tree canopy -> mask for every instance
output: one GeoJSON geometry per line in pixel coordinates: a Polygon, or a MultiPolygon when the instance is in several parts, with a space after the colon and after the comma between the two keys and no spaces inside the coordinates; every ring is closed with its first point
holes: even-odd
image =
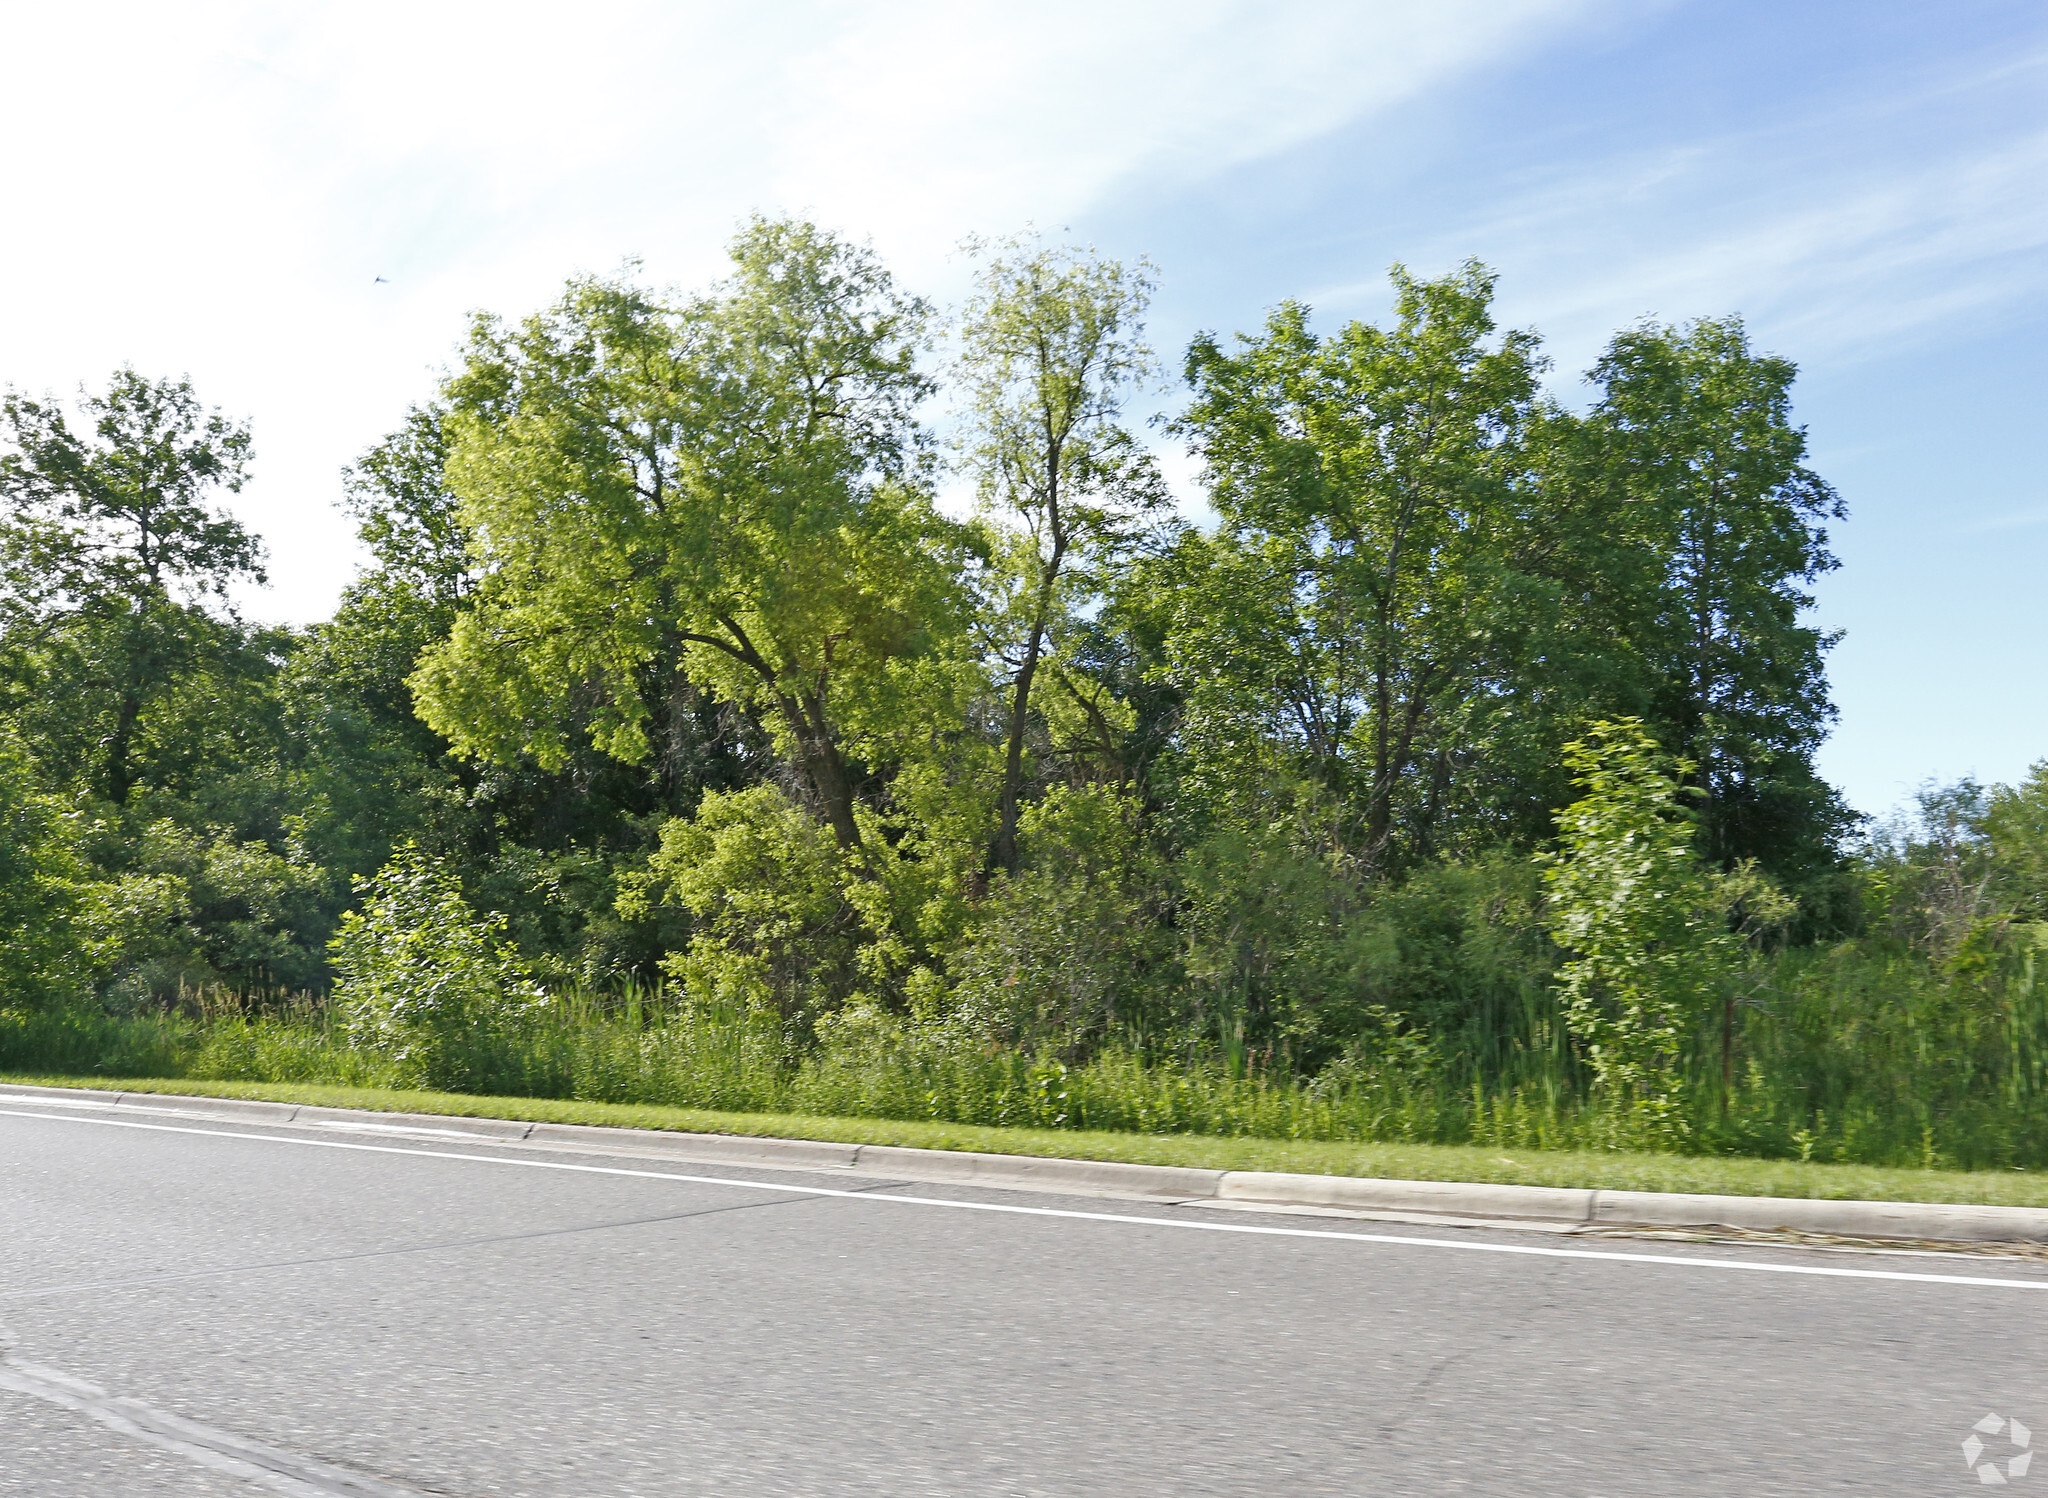
{"type": "MultiPolygon", "coordinates": [[[[1498,950],[1560,966],[1561,1022],[1595,1072],[1627,1047],[1599,1025],[1638,1017],[1631,1087],[1663,1074],[1675,1009],[1632,998],[1634,937],[1574,916],[1627,861],[1611,844],[1652,835],[1675,890],[1791,889],[1803,913],[1774,932],[1862,929],[1847,815],[1812,763],[1832,713],[1810,597],[1841,502],[1808,465],[1788,361],[1756,351],[1734,318],[1622,329],[1593,368],[1583,407],[1559,399],[1539,335],[1498,325],[1491,268],[1391,273],[1391,316],[1333,324],[1288,301],[1247,334],[1195,336],[1167,393],[1147,338],[1154,269],[1036,234],[969,245],[971,286],[951,316],[898,286],[873,249],[796,218],[741,225],[725,276],[700,288],[651,288],[636,268],[573,279],[538,312],[474,318],[450,371],[344,472],[338,493],[371,558],[329,619],[296,631],[246,623],[234,603],[262,580],[260,545],[223,507],[248,475],[251,436],[188,386],[124,371],[74,404],[8,395],[0,428],[0,694],[21,918],[74,956],[65,981],[118,1008],[206,987],[323,987],[339,954],[363,1035],[460,1050],[440,1022],[395,1021],[418,974],[376,976],[391,950],[443,965],[476,1004],[562,985],[662,984],[708,1010],[759,1013],[793,1044],[882,1035],[913,1017],[969,1049],[1035,1037],[1077,1056],[1123,1032],[1309,1067],[1460,1042],[1485,1051],[1542,1007],[1498,974],[1498,950]],[[1178,446],[1198,465],[1200,495],[1173,494],[1162,458],[1178,446]],[[1531,856],[1562,839],[1569,858],[1546,888],[1531,856]],[[1636,766],[1616,782],[1589,743],[1636,766]],[[1682,788],[1644,767],[1682,762],[1682,788]]],[[[2017,847],[2032,803],[2016,791],[1984,814],[2017,847]]]]}
{"type": "Polygon", "coordinates": [[[227,603],[233,585],[262,582],[261,546],[236,520],[209,503],[211,491],[240,489],[250,454],[249,431],[201,405],[188,382],[145,378],[124,368],[102,393],[81,395],[74,420],[60,404],[10,392],[1,403],[0,495],[8,507],[0,526],[0,589],[4,589],[11,671],[31,684],[28,708],[62,706],[61,714],[41,716],[37,737],[89,758],[98,789],[116,804],[126,804],[150,753],[148,716],[163,705],[172,681],[213,668],[236,672],[239,640],[227,603]]]}
{"type": "Polygon", "coordinates": [[[661,300],[619,283],[578,282],[551,311],[510,330],[486,318],[475,328],[463,371],[450,385],[450,478],[481,574],[475,601],[415,677],[425,717],[466,752],[530,751],[547,767],[563,763],[566,712],[575,693],[591,694],[593,743],[623,760],[647,757],[656,701],[692,680],[741,713],[763,715],[843,849],[860,847],[853,754],[865,739],[889,733],[891,707],[914,689],[912,663],[961,626],[959,587],[946,555],[962,542],[931,505],[912,413],[930,385],[915,363],[928,309],[897,293],[873,256],[804,225],[760,221],[734,243],[735,275],[708,297],[661,300]]]}

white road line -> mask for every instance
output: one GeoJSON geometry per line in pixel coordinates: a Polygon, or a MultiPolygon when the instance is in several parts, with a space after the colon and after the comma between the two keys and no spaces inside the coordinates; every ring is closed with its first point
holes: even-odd
{"type": "Polygon", "coordinates": [[[96,1386],[55,1371],[0,1359],[0,1389],[21,1393],[89,1417],[109,1429],[185,1457],[209,1469],[264,1485],[293,1498],[415,1498],[422,1491],[349,1471],[256,1442],[174,1414],[138,1400],[113,1396],[96,1386]]]}
{"type": "Polygon", "coordinates": [[[0,1116],[195,1135],[300,1146],[728,1187],[824,1198],[1165,1228],[1171,1230],[1356,1242],[1550,1258],[1956,1286],[2048,1290],[2048,1280],[1936,1274],[1436,1239],[1423,1237],[1182,1220],[1125,1214],[875,1193],[874,1188],[856,1191],[729,1178],[358,1143],[0,1109],[0,1116]]]}

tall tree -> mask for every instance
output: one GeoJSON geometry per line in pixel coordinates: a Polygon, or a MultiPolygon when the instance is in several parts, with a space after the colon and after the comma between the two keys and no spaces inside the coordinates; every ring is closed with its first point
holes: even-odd
{"type": "MultiPolygon", "coordinates": [[[[680,646],[646,659],[637,670],[653,752],[637,767],[606,756],[589,744],[585,729],[596,704],[572,699],[564,725],[565,762],[550,770],[524,755],[495,761],[486,777],[447,755],[449,742],[419,718],[409,680],[425,651],[445,640],[474,597],[477,579],[461,508],[445,471],[451,448],[445,409],[430,404],[410,411],[403,426],[370,449],[348,471],[347,505],[377,563],[345,591],[333,620],[315,628],[293,671],[319,687],[295,696],[308,709],[300,715],[328,769],[342,772],[336,790],[359,778],[338,831],[367,831],[407,812],[389,788],[395,774],[417,792],[458,782],[509,838],[552,848],[649,836],[629,825],[650,814],[686,812],[703,789],[747,783],[761,751],[756,734],[737,732],[730,715],[683,674],[680,646]]],[[[378,833],[370,842],[394,846],[398,836],[378,833]]]]}
{"type": "Polygon", "coordinates": [[[1152,287],[1147,266],[1129,268],[1084,250],[1048,247],[1026,236],[989,247],[965,321],[960,371],[973,419],[966,454],[984,512],[995,522],[998,543],[993,571],[995,654],[1008,678],[998,816],[990,863],[1013,873],[1018,865],[1017,821],[1027,781],[1026,748],[1039,672],[1058,625],[1074,617],[1100,593],[1100,571],[1143,519],[1168,503],[1156,466],[1120,424],[1123,401],[1152,368],[1141,323],[1152,287]]]}
{"type": "Polygon", "coordinates": [[[1423,281],[1396,267],[1397,323],[1391,331],[1358,321],[1325,338],[1311,330],[1307,308],[1287,303],[1234,352],[1205,334],[1192,345],[1186,369],[1196,397],[1179,425],[1201,457],[1222,524],[1213,540],[1190,536],[1178,557],[1171,648],[1187,694],[1191,734],[1275,744],[1346,810],[1355,849],[1371,861],[1387,857],[1403,820],[1424,847],[1464,748],[1482,738],[1477,725],[1512,697],[1519,645],[1554,593],[1541,566],[1564,532],[1549,491],[1532,481],[1525,440],[1542,365],[1534,335],[1513,331],[1494,339],[1491,273],[1474,262],[1446,277],[1423,281]]]}
{"type": "Polygon", "coordinates": [[[187,380],[152,380],[123,368],[100,394],[80,394],[75,421],[57,404],[10,392],[0,404],[8,450],[0,459],[0,494],[8,508],[0,524],[10,645],[66,679],[60,703],[52,701],[53,680],[42,688],[46,706],[59,706],[98,746],[90,781],[109,800],[125,806],[137,782],[137,738],[146,715],[182,673],[200,669],[242,646],[227,599],[234,583],[263,580],[259,542],[209,500],[214,491],[239,491],[251,453],[248,429],[202,406],[187,380]]]}
{"type": "Polygon", "coordinates": [[[437,603],[452,604],[468,593],[474,582],[459,498],[449,489],[446,472],[450,445],[446,411],[436,404],[410,408],[401,427],[376,444],[345,471],[345,507],[358,519],[359,535],[376,559],[380,574],[437,603]]]}
{"type": "Polygon", "coordinates": [[[1835,713],[1827,691],[1823,656],[1836,637],[1804,621],[1812,583],[1836,566],[1824,524],[1846,513],[1835,491],[1806,465],[1806,432],[1790,420],[1791,361],[1753,352],[1739,318],[1671,327],[1646,324],[1618,335],[1592,373],[1604,392],[1591,418],[1621,494],[1618,520],[1644,556],[1647,590],[1627,606],[1626,644],[1643,653],[1665,749],[1693,763],[1706,853],[1724,866],[1753,856],[1778,873],[1827,862],[1849,816],[1811,761],[1835,713]]]}
{"type": "Polygon", "coordinates": [[[874,256],[804,223],[756,220],[734,242],[735,275],[709,296],[668,303],[621,283],[578,281],[552,310],[514,327],[480,319],[462,372],[450,383],[451,477],[482,578],[447,642],[429,651],[414,679],[425,717],[465,751],[489,756],[524,750],[557,767],[579,704],[597,747],[632,762],[648,755],[652,691],[707,688],[743,712],[762,714],[844,850],[862,846],[849,744],[901,698],[903,664],[955,610],[955,569],[939,552],[952,539],[920,480],[914,408],[930,386],[915,366],[928,309],[898,293],[874,256]],[[683,663],[675,680],[651,683],[642,668],[664,658],[683,663]]]}
{"type": "Polygon", "coordinates": [[[402,426],[376,444],[345,471],[344,505],[358,521],[358,534],[376,560],[345,589],[331,618],[311,627],[288,668],[284,695],[292,744],[300,838],[332,866],[356,877],[372,873],[410,835],[441,850],[474,827],[457,809],[476,783],[448,753],[448,741],[420,720],[407,681],[424,650],[447,634],[472,582],[464,535],[443,471],[448,446],[441,409],[430,404],[409,411],[402,426]]]}

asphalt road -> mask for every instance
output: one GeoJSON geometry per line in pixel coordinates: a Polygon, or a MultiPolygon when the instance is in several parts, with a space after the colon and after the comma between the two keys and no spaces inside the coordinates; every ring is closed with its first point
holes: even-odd
{"type": "MultiPolygon", "coordinates": [[[[307,1129],[88,1120],[6,1102],[0,1134],[0,1493],[69,1498],[416,1492],[566,1498],[672,1495],[1511,1495],[1932,1494],[1983,1490],[1960,1445],[1987,1413],[2048,1433],[2048,1266],[1435,1229],[918,1185],[845,1188],[827,1174],[685,1166],[472,1143],[340,1142],[307,1129]]],[[[2008,1484],[2048,1489],[2048,1460],[2008,1484]]],[[[1981,1458],[2004,1463],[2017,1453],[1999,1432],[1981,1458]]]]}

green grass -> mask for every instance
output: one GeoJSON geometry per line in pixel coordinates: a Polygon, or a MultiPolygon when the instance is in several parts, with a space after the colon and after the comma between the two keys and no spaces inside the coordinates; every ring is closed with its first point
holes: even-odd
{"type": "Polygon", "coordinates": [[[1488,1146],[1340,1142],[1006,1127],[781,1113],[735,1113],[676,1107],[396,1090],[301,1083],[206,1081],[0,1073],[5,1082],[159,1094],[244,1098],[359,1109],[789,1138],[1236,1170],[1280,1171],[1371,1177],[1825,1199],[1854,1199],[2048,1207],[2048,1174],[2013,1170],[1971,1172],[1627,1152],[1502,1149],[1488,1146]]]}

